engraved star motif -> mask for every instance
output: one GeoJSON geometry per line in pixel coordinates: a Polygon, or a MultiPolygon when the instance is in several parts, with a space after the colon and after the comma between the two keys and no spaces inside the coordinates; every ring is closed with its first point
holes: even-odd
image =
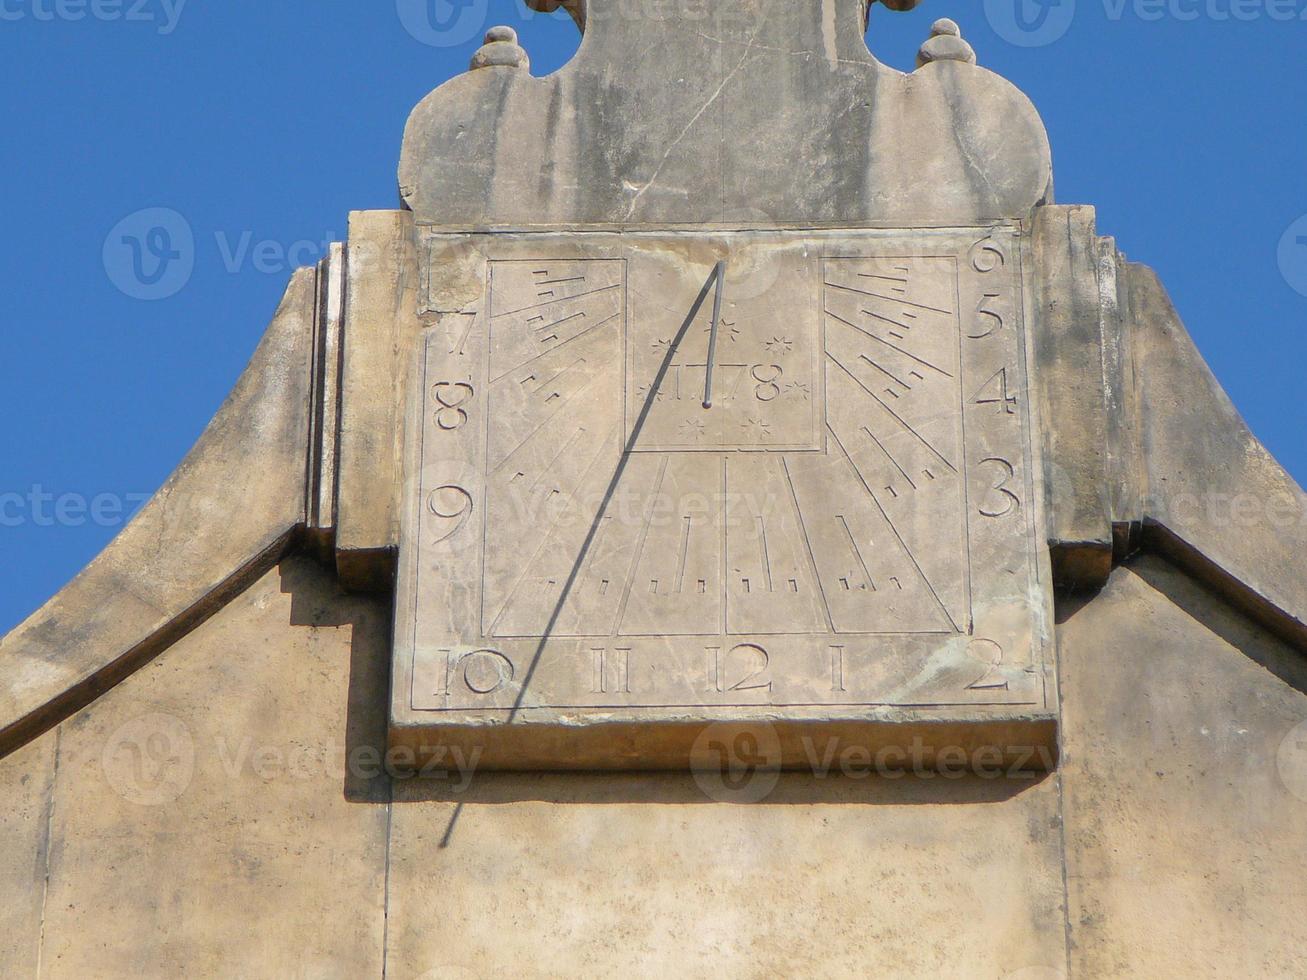
{"type": "Polygon", "coordinates": [[[696,418],[691,418],[683,422],[680,427],[683,434],[687,437],[697,439],[702,438],[705,430],[704,422],[700,419],[696,418]]]}
{"type": "Polygon", "coordinates": [[[792,382],[785,385],[786,391],[793,392],[805,401],[809,400],[811,389],[808,384],[799,382],[792,382]]]}
{"type": "Polygon", "coordinates": [[[788,338],[779,336],[775,336],[764,343],[765,348],[772,353],[781,355],[789,353],[793,348],[793,341],[788,338]]]}
{"type": "Polygon", "coordinates": [[[651,343],[650,347],[654,354],[664,354],[671,349],[672,344],[670,339],[658,338],[651,343]]]}
{"type": "MultiPolygon", "coordinates": [[[[723,317],[719,322],[719,337],[723,338],[733,343],[736,341],[741,332],[734,320],[730,320],[723,317]]],[[[703,329],[705,334],[711,334],[711,323],[703,329]]]]}
{"type": "MultiPolygon", "coordinates": [[[[636,397],[642,403],[648,396],[652,385],[646,384],[637,388],[636,397]]],[[[661,402],[664,397],[664,393],[660,387],[654,394],[654,401],[661,402]]]]}
{"type": "Polygon", "coordinates": [[[762,418],[752,416],[740,424],[748,434],[758,436],[767,436],[770,432],[770,423],[762,418]]]}

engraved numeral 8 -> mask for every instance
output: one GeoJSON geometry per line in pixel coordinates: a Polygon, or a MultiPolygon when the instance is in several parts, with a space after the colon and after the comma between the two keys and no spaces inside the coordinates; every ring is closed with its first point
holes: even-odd
{"type": "Polygon", "coordinates": [[[459,382],[441,382],[433,386],[432,394],[439,407],[434,414],[434,420],[439,427],[446,431],[453,431],[462,427],[469,419],[464,407],[475,397],[475,390],[470,384],[459,382]]]}
{"type": "Polygon", "coordinates": [[[778,397],[781,390],[777,382],[781,379],[784,373],[783,368],[778,365],[755,365],[751,371],[751,376],[758,383],[755,388],[755,396],[759,401],[768,402],[778,397]]]}

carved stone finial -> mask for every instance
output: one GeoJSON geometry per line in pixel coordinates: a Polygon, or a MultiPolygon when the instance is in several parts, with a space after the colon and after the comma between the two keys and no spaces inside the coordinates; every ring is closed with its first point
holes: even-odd
{"type": "Polygon", "coordinates": [[[957,61],[969,64],[975,64],[977,60],[975,52],[971,45],[962,38],[959,26],[950,19],[945,18],[936,21],[931,27],[931,36],[920,48],[917,58],[917,66],[921,67],[929,63],[939,61],[957,61]]]}
{"type": "Polygon", "coordinates": [[[515,30],[507,26],[497,26],[492,28],[485,34],[485,43],[474,55],[470,64],[471,70],[495,66],[511,67],[529,71],[530,63],[526,51],[517,43],[518,39],[515,30]]]}

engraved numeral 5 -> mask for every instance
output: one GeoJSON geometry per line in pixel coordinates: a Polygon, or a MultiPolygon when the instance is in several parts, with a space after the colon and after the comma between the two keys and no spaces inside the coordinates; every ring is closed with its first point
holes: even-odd
{"type": "Polygon", "coordinates": [[[1000,313],[986,307],[994,300],[998,299],[1000,294],[986,293],[978,304],[976,312],[977,319],[974,325],[977,332],[968,333],[967,337],[974,340],[983,339],[992,335],[1004,326],[1004,319],[1000,313]]]}

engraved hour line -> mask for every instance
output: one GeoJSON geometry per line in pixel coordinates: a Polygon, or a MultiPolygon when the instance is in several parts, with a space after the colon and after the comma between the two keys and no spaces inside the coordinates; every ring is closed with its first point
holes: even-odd
{"type": "MultiPolygon", "coordinates": [[[[569,373],[578,367],[587,363],[585,358],[579,358],[568,366],[560,370],[556,374],[533,389],[531,394],[538,394],[564,375],[569,373]]],[[[546,405],[562,395],[556,392],[545,399],[546,405]]],[[[536,375],[531,375],[520,383],[524,385],[528,382],[535,379],[536,375]]]]}
{"type": "MultiPolygon", "coordinates": [[[[575,320],[582,320],[587,316],[586,312],[580,311],[571,315],[550,323],[531,328],[538,334],[549,331],[575,320]]],[[[552,340],[557,341],[559,337],[556,331],[546,336],[538,337],[540,344],[545,344],[552,340]]],[[[544,317],[528,319],[527,324],[532,323],[534,319],[544,319],[544,317]]]]}
{"type": "MultiPolygon", "coordinates": [[[[605,541],[608,528],[613,519],[612,515],[604,515],[600,519],[591,553],[586,559],[585,566],[580,577],[584,579],[593,571],[593,567],[602,552],[601,544],[605,541]]],[[[609,583],[609,579],[602,579],[598,590],[600,595],[606,595],[609,583]]]]}
{"type": "Polygon", "coordinates": [[[913,490],[918,489],[915,483],[907,472],[889,452],[887,449],[867,426],[863,426],[861,430],[871,439],[905,479],[913,490]]]}
{"type": "Polygon", "coordinates": [[[943,309],[899,298],[836,283],[826,282],[826,286],[884,300],[888,302],[905,305],[950,316],[954,315],[952,310],[943,309]]]}
{"type": "Polygon", "coordinates": [[[727,634],[729,606],[728,568],[729,560],[729,545],[728,532],[729,522],[726,511],[728,496],[728,470],[727,455],[721,454],[721,517],[719,565],[720,601],[720,631],[723,636],[727,634]]]}
{"type": "Polygon", "coordinates": [[[671,456],[663,456],[658,477],[645,514],[640,534],[623,590],[623,594],[610,635],[618,635],[620,631],[646,542],[648,534],[671,456]]]}
{"type": "MultiPolygon", "coordinates": [[[[592,524],[582,544],[580,553],[575,561],[547,623],[518,690],[518,694],[508,715],[507,723],[512,724],[520,711],[549,638],[580,570],[580,566],[593,542],[604,507],[619,485],[653,404],[652,394],[661,384],[671,357],[670,350],[650,385],[651,393],[644,403],[629,437],[620,447],[617,465],[606,487],[603,505],[592,524]]],[[[679,345],[706,299],[710,284],[706,282],[673,342],[673,348],[679,345]]]]}
{"type": "Polygon", "coordinates": [[[527,445],[534,440],[535,436],[555,418],[563,412],[569,404],[583,393],[596,381],[603,376],[597,372],[575,392],[560,404],[556,410],[544,419],[495,466],[490,471],[490,475],[495,475],[500,471],[527,445]]]}
{"type": "MultiPolygon", "coordinates": [[[[909,391],[913,390],[913,386],[889,371],[881,365],[865,354],[860,354],[859,358],[909,391]]],[[[910,375],[918,378],[918,380],[925,380],[920,376],[914,372],[910,375]]]]}
{"type": "Polygon", "coordinates": [[[499,319],[520,314],[553,305],[577,300],[611,290],[621,288],[624,283],[620,281],[609,285],[565,297],[553,299],[512,310],[501,311],[494,314],[494,319],[499,319]]]}
{"type": "Polygon", "coordinates": [[[545,350],[517,364],[489,381],[492,386],[515,372],[532,364],[544,358],[555,354],[567,346],[595,332],[622,315],[621,311],[619,311],[592,326],[545,350]]]}
{"type": "Polygon", "coordinates": [[[692,517],[687,515],[684,519],[682,538],[678,561],[675,593],[680,595],[683,591],[684,579],[688,557],[688,549],[691,531],[692,517]]]}
{"type": "Polygon", "coordinates": [[[791,474],[788,467],[788,461],[783,455],[780,461],[790,492],[790,496],[793,503],[798,526],[803,537],[806,552],[821,601],[823,610],[831,634],[836,632],[830,608],[816,563],[811,543],[797,498],[791,474]]]}
{"type": "Polygon", "coordinates": [[[870,273],[857,273],[858,278],[876,279],[896,283],[901,283],[903,286],[893,286],[889,287],[893,292],[904,293],[909,281],[907,274],[909,270],[905,267],[895,267],[895,271],[901,271],[906,274],[902,277],[870,273]]]}
{"type": "Polygon", "coordinates": [[[846,519],[843,515],[837,515],[836,519],[842,527],[851,549],[872,592],[878,592],[877,587],[871,575],[846,519]]]}
{"type": "MultiPolygon", "coordinates": [[[[584,275],[567,277],[560,277],[552,279],[541,279],[537,278],[534,285],[538,287],[562,284],[572,282],[584,282],[586,278],[584,275]]],[[[536,277],[548,276],[550,273],[549,269],[535,271],[531,274],[536,277]]],[[[537,296],[543,297],[555,295],[553,290],[538,290],[537,296]]]]}
{"type": "Polygon", "coordinates": [[[962,632],[931,582],[889,515],[867,482],[833,427],[828,425],[827,428],[835,442],[839,447],[858,480],[863,486],[884,518],[902,549],[908,557],[948,621],[956,632],[962,632]]]}
{"type": "Polygon", "coordinates": [[[953,379],[953,375],[933,364],[849,321],[828,309],[826,313],[837,321],[922,365],[935,371],[947,378],[953,379]]]}
{"type": "MultiPolygon", "coordinates": [[[[859,309],[862,313],[884,322],[905,331],[911,331],[912,325],[899,322],[890,318],[881,315],[867,309],[859,309]]],[[[888,331],[889,335],[899,340],[906,340],[905,335],[897,333],[893,331],[888,331]]]]}
{"type": "Polygon", "coordinates": [[[579,426],[574,434],[563,445],[546,466],[542,468],[536,479],[528,490],[528,495],[533,494],[542,481],[552,473],[554,464],[571,448],[573,443],[585,434],[586,430],[583,426],[579,426]]]}
{"type": "Polygon", "coordinates": [[[957,474],[957,468],[913,427],[903,419],[889,406],[872,391],[868,388],[832,354],[827,351],[827,356],[838,366],[865,392],[871,397],[908,431],[947,466],[953,473],[957,474]]]}
{"type": "Polygon", "coordinates": [[[760,555],[766,581],[767,590],[769,594],[774,592],[773,578],[767,542],[765,520],[760,514],[756,519],[758,528],[760,555]]]}
{"type": "Polygon", "coordinates": [[[610,437],[616,430],[615,426],[605,433],[594,456],[583,472],[576,484],[576,488],[569,496],[568,506],[559,508],[529,561],[523,564],[522,569],[513,587],[490,624],[489,635],[494,635],[502,618],[515,597],[526,577],[543,550],[549,543],[563,516],[567,511],[578,490],[583,486],[590,472],[604,454],[610,437]]]}

